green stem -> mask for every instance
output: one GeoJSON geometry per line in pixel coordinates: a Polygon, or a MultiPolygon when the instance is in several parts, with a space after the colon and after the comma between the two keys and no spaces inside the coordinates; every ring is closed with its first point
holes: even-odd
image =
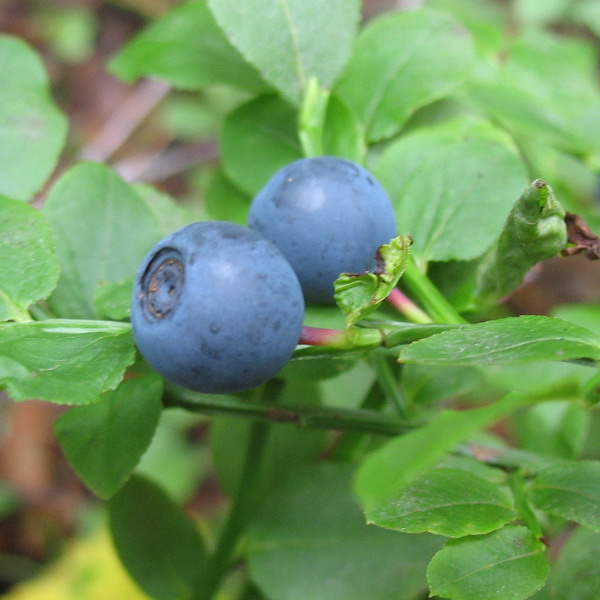
{"type": "Polygon", "coordinates": [[[543,530],[529,502],[528,495],[525,488],[526,484],[522,472],[518,471],[510,474],[508,480],[510,486],[515,500],[515,507],[517,511],[526,524],[538,538],[543,538],[543,530]]]}
{"type": "Polygon", "coordinates": [[[258,422],[292,424],[305,429],[319,429],[363,432],[389,436],[399,435],[413,429],[417,424],[394,418],[369,410],[353,410],[327,407],[295,405],[279,406],[271,404],[260,404],[225,396],[221,397],[200,394],[167,384],[163,400],[166,406],[183,408],[189,411],[210,415],[226,415],[247,418],[258,422]]]}
{"type": "Polygon", "coordinates": [[[39,304],[34,304],[30,306],[28,310],[30,314],[33,319],[38,321],[50,319],[55,318],[53,314],[47,309],[38,303],[39,304]]]}
{"type": "MultiPolygon", "coordinates": [[[[206,572],[193,596],[193,600],[212,600],[232,565],[237,545],[245,530],[253,508],[255,499],[257,477],[261,467],[270,427],[266,422],[252,422],[239,483],[228,518],[220,535],[218,543],[214,553],[209,560],[206,572]]],[[[273,379],[262,388],[264,400],[268,396],[273,401],[279,396],[283,383],[273,379]]]]}
{"type": "Polygon", "coordinates": [[[387,356],[378,352],[373,352],[370,357],[370,361],[374,369],[377,376],[377,380],[386,398],[396,409],[399,415],[405,419],[409,418],[409,409],[405,399],[399,387],[399,382],[392,369],[387,356]]]}
{"type": "MultiPolygon", "coordinates": [[[[361,432],[346,432],[339,439],[334,449],[331,454],[331,457],[336,460],[351,460],[358,455],[367,444],[370,437],[361,432]]],[[[381,388],[377,380],[375,380],[361,403],[361,409],[380,410],[385,402],[385,397],[381,388]]]]}
{"type": "Polygon", "coordinates": [[[409,261],[409,263],[402,280],[425,308],[428,314],[437,322],[453,324],[462,324],[467,322],[462,317],[433,284],[429,278],[425,274],[421,272],[413,261],[409,261]]]}

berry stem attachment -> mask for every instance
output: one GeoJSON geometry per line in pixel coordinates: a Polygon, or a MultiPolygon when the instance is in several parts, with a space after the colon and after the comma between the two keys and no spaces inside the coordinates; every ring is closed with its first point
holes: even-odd
{"type": "Polygon", "coordinates": [[[384,344],[382,333],[378,330],[367,328],[351,328],[343,330],[332,329],[303,326],[298,343],[302,345],[318,346],[322,346],[347,350],[352,349],[368,347],[376,347],[384,344]]]}
{"type": "Polygon", "coordinates": [[[346,336],[345,331],[341,330],[304,326],[302,329],[299,344],[314,346],[329,346],[338,347],[345,344],[346,340],[346,336]]]}
{"type": "Polygon", "coordinates": [[[410,321],[417,324],[428,324],[433,323],[433,319],[402,292],[398,288],[394,288],[387,297],[387,301],[401,313],[410,321]]]}

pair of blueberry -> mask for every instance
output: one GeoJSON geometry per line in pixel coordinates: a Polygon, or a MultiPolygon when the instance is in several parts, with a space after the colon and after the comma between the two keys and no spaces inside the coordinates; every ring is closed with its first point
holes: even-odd
{"type": "Polygon", "coordinates": [[[384,190],[368,171],[350,161],[333,157],[320,157],[295,161],[277,172],[255,198],[248,214],[249,228],[226,222],[208,221],[191,224],[166,237],[151,250],[140,265],[134,287],[131,316],[134,339],[140,351],[152,366],[166,378],[189,389],[210,393],[232,393],[255,387],[274,376],[289,359],[300,337],[304,313],[304,302],[333,303],[333,283],[341,272],[362,272],[373,269],[376,249],[396,235],[395,216],[389,199],[384,190]]]}

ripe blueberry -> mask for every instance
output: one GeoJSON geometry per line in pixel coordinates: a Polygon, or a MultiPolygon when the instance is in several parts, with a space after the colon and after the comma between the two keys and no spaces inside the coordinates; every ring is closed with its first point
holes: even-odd
{"type": "Polygon", "coordinates": [[[299,340],[304,312],[303,296],[296,275],[279,250],[255,231],[231,223],[208,221],[187,225],[160,241],[143,260],[137,272],[133,293],[131,319],[134,339],[141,353],[154,368],[166,378],[184,387],[206,393],[233,393],[254,387],[268,380],[284,366],[299,340]]]}
{"type": "Polygon", "coordinates": [[[294,269],[300,281],[306,302],[333,303],[334,282],[342,272],[362,272],[374,270],[376,249],[396,235],[395,214],[388,196],[381,186],[369,172],[353,162],[335,157],[319,157],[298,160],[277,171],[252,202],[248,217],[249,226],[259,232],[276,245],[286,257],[294,269]]]}

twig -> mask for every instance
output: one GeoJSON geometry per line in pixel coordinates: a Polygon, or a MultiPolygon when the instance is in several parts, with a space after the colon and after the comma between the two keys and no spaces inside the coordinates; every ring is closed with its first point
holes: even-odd
{"type": "Polygon", "coordinates": [[[171,88],[164,82],[152,79],[146,79],[141,81],[115,110],[92,140],[83,148],[80,154],[80,159],[105,162],[119,149],[154,108],[162,101],[171,88]]]}

